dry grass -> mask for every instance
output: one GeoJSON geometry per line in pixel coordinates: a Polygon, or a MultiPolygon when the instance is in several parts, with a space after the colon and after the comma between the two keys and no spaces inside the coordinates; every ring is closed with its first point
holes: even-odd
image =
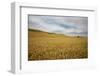
{"type": "Polygon", "coordinates": [[[28,60],[48,60],[63,59],[74,59],[87,58],[88,56],[87,42],[87,38],[83,37],[72,37],[61,35],[55,34],[44,32],[33,30],[29,30],[28,32],[29,36],[28,34],[29,37],[28,40],[29,38],[28,43],[28,60]]]}

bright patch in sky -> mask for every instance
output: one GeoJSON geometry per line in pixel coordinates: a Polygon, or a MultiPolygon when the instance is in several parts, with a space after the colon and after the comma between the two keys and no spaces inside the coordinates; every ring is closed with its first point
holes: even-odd
{"type": "Polygon", "coordinates": [[[78,17],[74,16],[49,16],[35,15],[29,15],[28,18],[28,28],[31,29],[35,29],[43,31],[48,32],[54,33],[67,35],[70,36],[87,36],[88,32],[87,34],[88,30],[88,18],[86,17],[82,17],[76,16],[78,17]]]}

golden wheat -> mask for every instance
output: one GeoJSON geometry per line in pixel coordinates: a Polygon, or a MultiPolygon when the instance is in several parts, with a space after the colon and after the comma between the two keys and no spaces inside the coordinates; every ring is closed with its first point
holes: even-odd
{"type": "Polygon", "coordinates": [[[61,35],[44,32],[39,31],[29,30],[28,33],[28,60],[48,60],[63,59],[74,59],[87,58],[88,56],[87,42],[87,38],[85,37],[72,37],[61,35]]]}

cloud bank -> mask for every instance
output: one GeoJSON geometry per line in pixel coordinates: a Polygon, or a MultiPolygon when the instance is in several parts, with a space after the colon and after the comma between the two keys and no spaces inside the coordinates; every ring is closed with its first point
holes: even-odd
{"type": "Polygon", "coordinates": [[[76,16],[78,17],[74,16],[45,16],[39,15],[41,16],[37,15],[29,15],[28,18],[28,28],[31,29],[35,29],[47,32],[55,33],[59,34],[63,34],[69,36],[87,36],[88,32],[87,34],[88,30],[87,31],[88,28],[88,18],[86,17],[80,17],[76,16]]]}

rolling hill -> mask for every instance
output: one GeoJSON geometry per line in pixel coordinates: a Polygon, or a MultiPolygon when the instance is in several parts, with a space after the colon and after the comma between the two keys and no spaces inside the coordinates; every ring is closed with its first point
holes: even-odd
{"type": "Polygon", "coordinates": [[[48,60],[63,59],[75,59],[88,58],[88,51],[87,47],[88,49],[87,45],[88,45],[87,37],[82,37],[70,36],[66,36],[62,34],[57,34],[45,32],[37,30],[29,29],[28,32],[28,59],[29,61],[36,60],[48,60]]]}

